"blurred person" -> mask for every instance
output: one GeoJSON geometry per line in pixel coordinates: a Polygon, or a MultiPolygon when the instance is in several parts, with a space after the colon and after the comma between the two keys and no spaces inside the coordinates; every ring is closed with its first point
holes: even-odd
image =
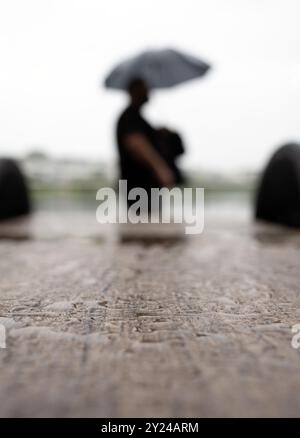
{"type": "Polygon", "coordinates": [[[257,192],[255,217],[259,219],[274,223],[300,228],[300,145],[295,143],[289,143],[279,148],[273,155],[269,161],[263,173],[257,192]]]}
{"type": "Polygon", "coordinates": [[[141,113],[141,109],[145,103],[149,101],[149,89],[146,83],[143,79],[137,78],[130,81],[128,85],[129,105],[122,113],[117,123],[117,139],[120,161],[120,178],[127,180],[128,190],[137,187],[143,188],[148,192],[153,187],[165,187],[172,188],[177,183],[181,182],[183,178],[175,162],[178,155],[182,154],[184,150],[181,139],[179,135],[164,128],[156,129],[149,124],[144,118],[141,113]]]}

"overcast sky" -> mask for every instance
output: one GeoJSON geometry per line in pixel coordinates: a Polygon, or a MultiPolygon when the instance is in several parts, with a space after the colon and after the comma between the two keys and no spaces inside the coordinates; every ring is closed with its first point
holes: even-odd
{"type": "Polygon", "coordinates": [[[200,57],[213,64],[214,69],[206,78],[169,90],[155,93],[145,112],[151,121],[177,128],[185,136],[188,152],[185,159],[185,165],[207,169],[240,170],[260,168],[274,148],[284,141],[300,139],[300,0],[108,0],[2,0],[0,5],[0,155],[20,156],[33,149],[41,149],[54,156],[69,156],[100,159],[115,159],[114,120],[127,101],[122,93],[105,90],[99,86],[105,75],[115,63],[145,48],[175,47],[200,57]]]}

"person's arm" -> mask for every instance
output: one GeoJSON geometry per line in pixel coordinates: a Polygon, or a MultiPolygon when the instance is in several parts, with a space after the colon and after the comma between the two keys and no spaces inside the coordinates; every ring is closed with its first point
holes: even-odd
{"type": "Polygon", "coordinates": [[[175,183],[175,179],[173,173],[163,158],[159,154],[152,145],[147,139],[144,135],[137,132],[138,133],[132,133],[127,135],[125,139],[125,145],[130,153],[134,156],[134,158],[138,161],[143,165],[147,166],[152,172],[161,185],[165,187],[173,187],[175,183]]]}

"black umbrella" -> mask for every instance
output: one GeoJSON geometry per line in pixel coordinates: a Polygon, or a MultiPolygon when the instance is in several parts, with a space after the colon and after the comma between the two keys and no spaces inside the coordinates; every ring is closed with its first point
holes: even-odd
{"type": "Polygon", "coordinates": [[[201,77],[211,68],[207,63],[195,57],[178,51],[173,49],[156,50],[146,51],[119,64],[111,71],[105,81],[105,86],[108,88],[126,90],[129,83],[132,79],[139,78],[144,79],[150,88],[166,88],[174,86],[193,79],[201,77]]]}

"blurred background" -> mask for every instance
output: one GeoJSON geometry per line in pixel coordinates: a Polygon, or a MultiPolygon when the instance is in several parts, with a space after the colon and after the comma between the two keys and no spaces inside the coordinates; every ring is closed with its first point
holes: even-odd
{"type": "Polygon", "coordinates": [[[0,81],[0,155],[12,157],[19,161],[28,179],[36,208],[41,210],[95,208],[95,190],[114,183],[117,170],[117,153],[114,135],[114,125],[117,116],[126,104],[126,96],[120,92],[110,92],[103,87],[103,79],[115,63],[144,49],[166,47],[174,47],[203,58],[212,64],[213,70],[202,80],[189,83],[168,91],[155,91],[152,101],[145,110],[147,116],[153,123],[176,127],[182,134],[188,150],[181,164],[189,178],[189,184],[206,188],[206,199],[211,208],[232,211],[233,207],[242,214],[250,214],[253,192],[259,174],[273,150],[283,142],[300,139],[300,34],[299,25],[300,3],[296,0],[226,0],[188,0],[140,1],[136,0],[100,2],[96,0],[11,0],[0,4],[0,48],[1,58],[0,81]]]}

